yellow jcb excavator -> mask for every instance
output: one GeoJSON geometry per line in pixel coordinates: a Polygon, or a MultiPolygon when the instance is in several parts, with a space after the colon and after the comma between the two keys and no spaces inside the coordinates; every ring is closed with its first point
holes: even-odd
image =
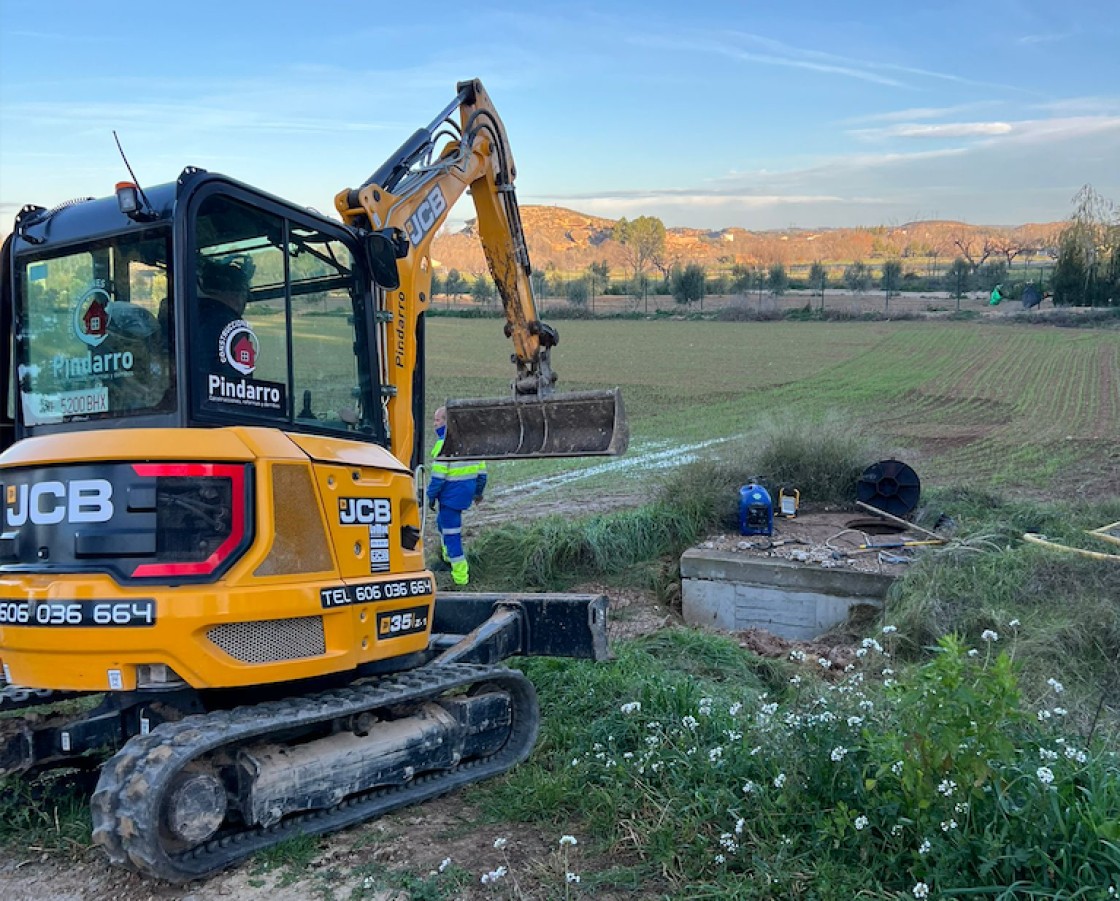
{"type": "Polygon", "coordinates": [[[626,421],[617,389],[557,395],[549,358],[557,333],[537,319],[513,183],[514,165],[502,124],[479,81],[469,81],[429,127],[419,130],[359,188],[336,196],[341,223],[223,176],[188,167],[173,184],[145,188],[123,181],[111,197],[20,211],[0,265],[0,370],[13,400],[0,425],[0,665],[0,760],[0,777],[31,777],[53,767],[100,771],[91,803],[95,840],[116,863],[171,881],[196,880],[293,835],[329,832],[505,771],[529,755],[540,721],[533,686],[500,662],[516,654],[606,657],[606,599],[589,595],[439,593],[423,556],[423,510],[414,473],[423,457],[424,315],[430,300],[432,238],[461,193],[470,190],[487,259],[502,298],[516,371],[503,399],[450,401],[444,455],[477,459],[618,454],[627,447],[626,421]]]}

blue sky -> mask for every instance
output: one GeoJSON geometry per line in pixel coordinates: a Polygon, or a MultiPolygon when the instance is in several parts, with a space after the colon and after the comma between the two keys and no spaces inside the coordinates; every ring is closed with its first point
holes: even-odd
{"type": "MultiPolygon", "coordinates": [[[[1120,0],[966,0],[670,2],[374,2],[247,0],[179,2],[0,0],[0,232],[24,203],[50,206],[78,196],[105,196],[126,174],[111,133],[116,129],[136,173],[145,185],[172,181],[186,164],[218,171],[328,213],[339,190],[361,184],[412,130],[428,123],[452,98],[457,80],[480,77],[507,126],[517,163],[519,201],[566,207],[609,218],[655,215],[669,226],[768,228],[896,224],[929,217],[997,225],[1067,218],[1075,192],[1086,182],[1116,202],[1120,194],[1120,0]]],[[[467,199],[452,212],[454,221],[473,215],[467,199]]]]}

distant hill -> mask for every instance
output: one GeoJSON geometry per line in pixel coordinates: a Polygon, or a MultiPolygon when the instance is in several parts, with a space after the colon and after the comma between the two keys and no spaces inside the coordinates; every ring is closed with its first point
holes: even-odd
{"type": "MultiPolygon", "coordinates": [[[[667,228],[665,265],[696,263],[709,267],[738,264],[767,266],[778,262],[790,267],[818,261],[835,264],[861,260],[869,263],[893,258],[925,261],[936,256],[943,265],[962,253],[962,246],[977,260],[987,245],[994,258],[1007,260],[999,248],[1031,248],[1037,253],[1054,246],[1064,222],[1034,223],[1011,227],[977,226],[955,221],[927,220],[892,226],[825,229],[797,229],[753,231],[735,227],[718,231],[690,228],[667,228]]],[[[625,250],[611,237],[615,221],[559,207],[522,205],[521,215],[534,270],[582,271],[592,264],[606,259],[613,273],[627,269],[625,250]]],[[[442,232],[434,238],[432,254],[437,268],[475,274],[486,271],[485,261],[473,219],[459,232],[442,232]]]]}

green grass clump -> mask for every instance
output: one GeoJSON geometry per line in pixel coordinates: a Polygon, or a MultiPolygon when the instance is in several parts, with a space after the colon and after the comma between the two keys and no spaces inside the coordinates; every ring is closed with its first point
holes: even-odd
{"type": "Polygon", "coordinates": [[[46,774],[31,783],[14,776],[0,779],[0,845],[14,845],[52,850],[72,850],[89,844],[91,832],[88,799],[96,779],[96,774],[73,771],[61,771],[46,774]]]}
{"type": "Polygon", "coordinates": [[[826,681],[821,663],[801,658],[784,662],[786,680],[780,690],[767,693],[750,656],[726,638],[676,631],[624,645],[612,665],[530,660],[525,668],[540,689],[544,710],[543,739],[535,756],[502,782],[475,789],[493,818],[571,823],[648,874],[665,874],[677,887],[671,898],[787,898],[920,897],[923,884],[936,896],[1105,898],[1120,871],[1120,765],[1116,756],[1063,730],[1054,708],[1023,710],[1013,659],[990,638],[979,650],[952,636],[942,640],[929,661],[914,669],[898,668],[889,655],[896,632],[887,629],[882,639],[864,641],[854,672],[826,681]]]}
{"type": "Polygon", "coordinates": [[[932,494],[932,501],[941,505],[955,525],[954,541],[943,549],[930,549],[920,555],[889,596],[884,619],[899,628],[899,651],[911,659],[921,659],[941,636],[955,632],[977,643],[987,629],[1014,643],[1014,653],[1021,666],[1021,682],[1028,697],[1036,699],[1048,693],[1048,680],[1058,678],[1067,690],[1063,705],[1069,709],[1071,723],[1083,731],[1103,725],[1116,729],[1116,710],[1120,694],[1120,561],[1097,561],[1076,554],[1037,547],[1022,540],[1023,532],[1039,532],[1068,544],[1106,552],[1110,545],[1086,534],[1086,530],[1120,520],[1120,501],[1078,505],[1007,502],[992,494],[953,491],[932,494]]]}
{"type": "Polygon", "coordinates": [[[644,583],[649,563],[678,555],[712,529],[733,522],[738,487],[747,479],[742,470],[731,465],[704,461],[682,467],[667,478],[652,503],[622,511],[576,519],[552,516],[527,524],[513,524],[484,531],[468,548],[473,579],[492,588],[560,590],[588,578],[644,583]]]}
{"type": "Polygon", "coordinates": [[[850,504],[854,498],[856,482],[866,467],[875,460],[885,457],[862,429],[855,428],[849,419],[833,415],[826,415],[818,418],[772,416],[758,429],[760,444],[754,463],[764,484],[775,493],[781,485],[795,486],[803,497],[822,504],[850,504]]]}

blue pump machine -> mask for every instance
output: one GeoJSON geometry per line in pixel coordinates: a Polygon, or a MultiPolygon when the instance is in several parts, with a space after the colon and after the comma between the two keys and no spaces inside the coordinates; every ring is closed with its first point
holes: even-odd
{"type": "Polygon", "coordinates": [[[739,509],[739,529],[741,535],[773,535],[773,504],[769,492],[759,484],[751,483],[740,488],[739,509]]]}

